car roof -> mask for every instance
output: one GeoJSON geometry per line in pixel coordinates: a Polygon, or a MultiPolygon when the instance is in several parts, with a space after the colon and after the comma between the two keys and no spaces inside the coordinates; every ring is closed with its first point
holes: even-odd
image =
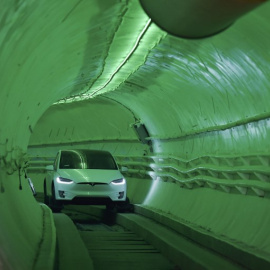
{"type": "Polygon", "coordinates": [[[85,152],[93,154],[93,155],[98,154],[108,154],[112,155],[111,154],[109,151],[101,150],[85,149],[68,149],[66,150],[60,150],[60,152],[85,152]]]}

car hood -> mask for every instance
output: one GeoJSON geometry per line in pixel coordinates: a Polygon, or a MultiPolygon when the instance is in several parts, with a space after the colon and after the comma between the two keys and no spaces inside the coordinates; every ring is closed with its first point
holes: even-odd
{"type": "Polygon", "coordinates": [[[123,178],[123,176],[119,170],[108,170],[88,169],[62,169],[58,171],[59,176],[65,178],[72,180],[77,183],[95,182],[98,183],[109,183],[114,180],[118,179],[123,178]]]}

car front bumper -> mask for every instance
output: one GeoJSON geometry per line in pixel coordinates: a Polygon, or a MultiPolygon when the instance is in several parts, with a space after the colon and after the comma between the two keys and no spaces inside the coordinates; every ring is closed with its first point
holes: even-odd
{"type": "Polygon", "coordinates": [[[78,198],[90,198],[94,200],[95,198],[98,200],[103,198],[106,199],[106,198],[112,201],[126,201],[126,184],[118,185],[109,184],[101,183],[74,183],[69,184],[59,184],[59,182],[55,188],[57,200],[67,201],[71,201],[78,198]]]}

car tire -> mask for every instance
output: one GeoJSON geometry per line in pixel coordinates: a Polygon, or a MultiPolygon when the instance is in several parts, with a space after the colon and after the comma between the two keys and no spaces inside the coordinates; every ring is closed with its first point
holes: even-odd
{"type": "Polygon", "coordinates": [[[52,194],[50,202],[50,208],[51,208],[53,212],[61,212],[61,211],[63,207],[62,201],[61,203],[60,201],[56,199],[55,194],[55,189],[54,184],[52,184],[51,191],[52,194]]]}
{"type": "Polygon", "coordinates": [[[43,195],[44,193],[44,204],[49,205],[49,198],[47,194],[46,183],[46,179],[44,179],[43,190],[44,190],[43,195]]]}
{"type": "Polygon", "coordinates": [[[109,202],[111,203],[107,203],[106,206],[106,210],[108,211],[112,211],[116,210],[116,203],[114,202],[109,202]]]}
{"type": "Polygon", "coordinates": [[[130,202],[130,201],[128,197],[126,197],[126,200],[122,202],[118,202],[117,207],[117,211],[121,213],[128,212],[134,212],[134,207],[130,202]]]}

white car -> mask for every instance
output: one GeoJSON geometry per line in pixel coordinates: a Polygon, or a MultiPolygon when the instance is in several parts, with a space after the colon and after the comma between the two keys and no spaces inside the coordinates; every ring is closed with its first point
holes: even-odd
{"type": "Polygon", "coordinates": [[[109,207],[118,202],[126,202],[126,181],[119,169],[112,155],[108,151],[90,150],[80,150],[61,150],[58,152],[53,165],[46,166],[47,173],[44,182],[44,202],[53,208],[61,207],[64,204],[70,203],[73,204],[103,204],[109,207]]]}

